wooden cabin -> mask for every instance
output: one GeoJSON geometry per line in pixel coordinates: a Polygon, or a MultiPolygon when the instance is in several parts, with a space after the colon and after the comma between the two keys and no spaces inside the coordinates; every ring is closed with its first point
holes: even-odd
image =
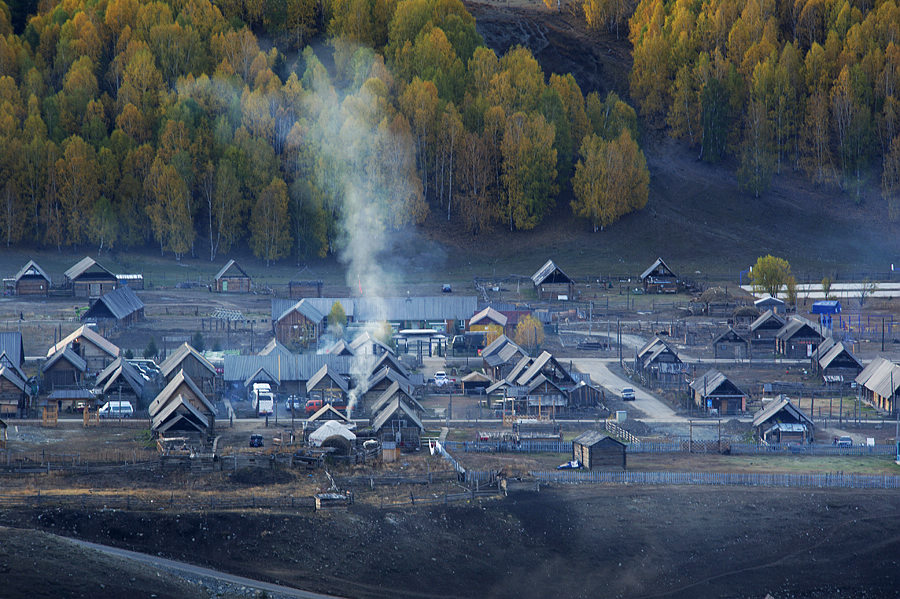
{"type": "Polygon", "coordinates": [[[823,377],[827,384],[848,384],[856,378],[863,370],[863,366],[842,341],[836,341],[829,337],[820,343],[813,355],[813,366],[823,377]]]}
{"type": "Polygon", "coordinates": [[[570,277],[550,259],[539,270],[531,276],[538,299],[543,300],[573,300],[575,297],[575,281],[570,277]]]}
{"type": "Polygon", "coordinates": [[[95,391],[108,400],[121,400],[131,402],[136,408],[140,406],[146,381],[144,377],[133,364],[120,356],[98,375],[95,384],[95,391]]]}
{"type": "Polygon", "coordinates": [[[235,260],[230,259],[216,275],[214,279],[215,283],[215,290],[218,292],[233,293],[249,293],[251,289],[251,278],[240,266],[235,260]]]}
{"type": "Polygon", "coordinates": [[[45,361],[41,369],[43,382],[42,389],[53,390],[60,387],[65,388],[80,387],[87,369],[87,363],[71,347],[67,346],[59,350],[45,361]]]}
{"type": "Polygon", "coordinates": [[[645,293],[676,293],[678,290],[678,277],[666,264],[661,257],[658,257],[654,263],[643,272],[640,276],[645,293]]]}
{"type": "Polygon", "coordinates": [[[680,383],[683,379],[685,369],[682,361],[674,350],[657,336],[655,336],[637,352],[635,360],[635,369],[640,371],[650,380],[660,383],[680,383]]]}
{"type": "Polygon", "coordinates": [[[778,332],[775,337],[776,352],[787,358],[811,358],[817,347],[825,338],[818,325],[804,318],[792,316],[778,332]]]}
{"type": "Polygon", "coordinates": [[[68,347],[78,356],[84,360],[87,373],[99,373],[115,360],[121,353],[119,348],[87,325],[83,325],[65,337],[49,349],[46,355],[48,359],[68,347]]]}
{"type": "Polygon", "coordinates": [[[508,317],[491,307],[487,307],[475,315],[469,320],[467,328],[472,332],[477,332],[492,333],[497,336],[507,333],[508,317]]]}
{"type": "Polygon", "coordinates": [[[179,371],[149,405],[149,412],[151,420],[151,430],[157,434],[168,434],[172,432],[193,433],[209,439],[214,433],[215,419],[215,409],[202,391],[184,371],[179,371]]]}
{"type": "Polygon", "coordinates": [[[322,313],[306,300],[300,300],[275,320],[273,324],[275,337],[278,342],[288,347],[310,347],[316,344],[323,330],[325,317],[322,313]]]}
{"type": "Polygon", "coordinates": [[[771,443],[810,443],[814,441],[815,426],[812,420],[786,397],[782,395],[778,399],[774,400],[754,415],[752,426],[756,432],[757,438],[761,441],[771,443]]]}
{"type": "Polygon", "coordinates": [[[187,374],[199,387],[206,395],[213,395],[218,389],[216,367],[211,363],[188,343],[184,343],[168,356],[159,366],[161,375],[169,382],[180,372],[187,374]]]}
{"type": "Polygon", "coordinates": [[[22,378],[21,373],[12,367],[6,364],[0,363],[0,415],[12,417],[24,415],[30,407],[30,395],[26,379],[22,378]]]}
{"type": "Polygon", "coordinates": [[[754,305],[759,311],[763,312],[770,310],[777,314],[785,312],[785,302],[782,300],[771,296],[767,296],[754,301],[754,305]]]}
{"type": "Polygon", "coordinates": [[[345,377],[337,373],[325,363],[307,382],[306,387],[307,396],[311,399],[317,399],[321,400],[323,404],[332,404],[336,406],[342,406],[346,407],[349,394],[349,386],[345,377]]]}
{"type": "Polygon", "coordinates": [[[290,281],[288,285],[289,297],[293,299],[314,298],[322,298],[323,281],[319,280],[313,281],[290,281]]]}
{"type": "Polygon", "coordinates": [[[117,276],[89,257],[85,257],[64,273],[66,284],[71,289],[75,297],[98,298],[116,289],[119,285],[117,276]]]}
{"type": "Polygon", "coordinates": [[[714,355],[716,359],[720,358],[733,359],[747,359],[750,355],[749,343],[731,327],[730,327],[713,341],[714,355]]]}
{"type": "Polygon", "coordinates": [[[855,380],[860,389],[860,398],[880,412],[894,413],[898,407],[896,403],[900,384],[900,366],[880,356],[872,360],[859,374],[855,380]]]}
{"type": "Polygon", "coordinates": [[[144,320],[144,304],[129,286],[121,286],[99,298],[81,317],[82,321],[101,322],[111,322],[118,326],[127,327],[137,322],[144,320]]]}
{"type": "Polygon", "coordinates": [[[745,411],[748,396],[720,371],[713,369],[691,382],[690,387],[693,402],[702,410],[720,415],[731,415],[740,414],[745,411]]]}
{"type": "Polygon", "coordinates": [[[414,450],[419,448],[421,435],[424,430],[424,426],[415,409],[411,407],[399,397],[395,397],[371,420],[371,427],[374,433],[381,439],[383,444],[392,442],[397,448],[414,450]]]}
{"type": "Polygon", "coordinates": [[[14,287],[16,296],[39,295],[48,296],[51,285],[51,279],[41,267],[34,260],[29,260],[25,265],[16,275],[14,279],[14,287]]]}
{"type": "Polygon", "coordinates": [[[591,470],[597,469],[626,470],[626,445],[600,431],[587,431],[574,439],[572,443],[573,452],[571,457],[576,460],[585,468],[591,470]]]}

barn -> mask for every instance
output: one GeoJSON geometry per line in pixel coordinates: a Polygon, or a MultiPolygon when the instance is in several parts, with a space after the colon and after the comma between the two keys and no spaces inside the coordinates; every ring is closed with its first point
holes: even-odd
{"type": "Polygon", "coordinates": [[[793,442],[800,443],[812,442],[814,438],[815,427],[813,421],[790,401],[791,400],[782,394],[778,399],[774,400],[753,416],[752,427],[756,430],[757,438],[764,442],[787,443],[793,442]]]}
{"type": "Polygon", "coordinates": [[[741,414],[746,408],[747,395],[742,391],[720,371],[713,369],[694,380],[690,385],[693,402],[702,409],[712,413],[714,411],[720,415],[727,414],[741,414]]]}
{"type": "Polygon", "coordinates": [[[89,257],[85,257],[64,273],[67,287],[71,288],[74,296],[79,297],[98,298],[117,288],[119,284],[117,276],[89,257]]]}
{"type": "Polygon", "coordinates": [[[240,266],[235,260],[231,259],[222,268],[215,277],[215,289],[217,292],[238,293],[246,293],[250,292],[251,286],[251,278],[240,266]]]}
{"type": "Polygon", "coordinates": [[[575,281],[570,277],[550,259],[536,272],[531,276],[538,299],[545,300],[569,300],[574,299],[575,291],[575,281]]]}
{"type": "Polygon", "coordinates": [[[21,270],[16,275],[14,279],[15,294],[18,296],[33,295],[48,295],[51,284],[51,279],[39,265],[30,259],[21,270]]]}
{"type": "Polygon", "coordinates": [[[126,284],[100,297],[81,317],[82,321],[113,323],[119,326],[126,327],[144,319],[144,304],[126,284]]]}
{"type": "Polygon", "coordinates": [[[640,277],[645,293],[676,293],[678,289],[678,277],[666,264],[661,257],[658,257],[655,262],[642,273],[640,277]]]}
{"type": "Polygon", "coordinates": [[[574,439],[572,443],[573,452],[572,457],[584,467],[591,470],[596,469],[626,469],[626,445],[600,431],[586,431],[574,439]]]}

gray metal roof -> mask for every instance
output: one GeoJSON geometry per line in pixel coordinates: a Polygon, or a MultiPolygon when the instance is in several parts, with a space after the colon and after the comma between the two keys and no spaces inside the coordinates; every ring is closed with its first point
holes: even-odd
{"type": "Polygon", "coordinates": [[[403,388],[406,394],[412,396],[414,386],[410,380],[391,368],[385,366],[371,374],[367,380],[354,389],[355,396],[361,396],[368,392],[373,386],[378,384],[386,378],[391,381],[400,384],[403,388]]]}
{"type": "Polygon", "coordinates": [[[216,275],[213,279],[217,280],[221,279],[230,269],[235,268],[240,274],[249,279],[250,277],[236,262],[235,260],[231,259],[226,263],[223,267],[216,275]]]}
{"type": "Polygon", "coordinates": [[[371,412],[376,413],[392,399],[399,396],[404,401],[411,405],[416,409],[421,412],[425,411],[424,407],[413,397],[405,386],[395,380],[373,403],[370,408],[371,412]]]}
{"type": "Polygon", "coordinates": [[[48,358],[78,339],[89,342],[114,358],[118,357],[120,353],[120,349],[91,328],[84,324],[49,349],[47,353],[48,358]]]}
{"type": "Polygon", "coordinates": [[[572,442],[586,446],[591,446],[607,438],[619,445],[625,447],[625,444],[602,431],[594,430],[589,430],[574,438],[572,442]]]}
{"type": "Polygon", "coordinates": [[[111,315],[118,320],[125,318],[138,311],[144,309],[144,304],[138,297],[131,288],[126,285],[121,285],[114,290],[100,297],[94,305],[82,315],[82,320],[90,318],[95,318],[99,316],[100,308],[105,306],[111,315]]]}
{"type": "Polygon", "coordinates": [[[0,365],[0,378],[4,378],[12,383],[23,392],[25,391],[25,381],[20,378],[15,370],[4,365],[0,365]]]}
{"type": "Polygon", "coordinates": [[[720,343],[718,342],[726,341],[741,342],[746,343],[746,340],[739,334],[730,326],[729,326],[727,330],[722,333],[714,339],[713,344],[720,343]]]}
{"type": "Polygon", "coordinates": [[[668,276],[676,277],[675,273],[668,266],[661,257],[658,257],[655,262],[642,273],[640,277],[641,281],[645,279],[653,273],[657,268],[661,267],[663,271],[668,274],[668,276]]]}
{"type": "Polygon", "coordinates": [[[537,271],[531,277],[533,282],[536,286],[540,285],[556,271],[562,278],[566,279],[566,282],[573,282],[573,280],[560,268],[554,263],[552,259],[548,259],[548,261],[537,271]]]}
{"type": "Polygon", "coordinates": [[[741,392],[731,380],[721,372],[715,369],[711,369],[702,376],[694,380],[690,385],[691,389],[705,397],[715,395],[723,396],[723,394],[716,392],[724,385],[731,385],[737,393],[729,394],[735,397],[746,397],[745,393],[741,392]]]}
{"type": "Polygon", "coordinates": [[[334,418],[351,424],[353,421],[333,407],[332,403],[325,403],[323,406],[307,419],[307,422],[314,422],[328,414],[333,414],[334,418]]]}
{"type": "Polygon", "coordinates": [[[404,379],[408,379],[410,375],[409,371],[407,370],[391,352],[385,352],[376,360],[371,369],[373,373],[384,367],[394,370],[400,374],[404,379]]]}
{"type": "Polygon", "coordinates": [[[345,340],[341,339],[325,350],[325,353],[336,355],[348,355],[352,356],[354,353],[345,340]]]}
{"type": "Polygon", "coordinates": [[[309,300],[311,298],[305,298],[296,302],[292,305],[276,318],[273,319],[277,322],[281,320],[293,311],[297,311],[310,321],[314,323],[320,323],[326,318],[326,314],[319,311],[309,300]]]}
{"type": "Polygon", "coordinates": [[[161,410],[172,398],[174,393],[182,383],[187,384],[188,388],[196,395],[198,399],[208,410],[211,414],[215,413],[214,407],[202,392],[187,374],[180,370],[178,373],[155,398],[148,408],[150,415],[152,416],[161,410]]]}
{"type": "Polygon", "coordinates": [[[348,377],[352,366],[352,357],[323,354],[292,354],[288,356],[271,354],[266,356],[226,355],[224,363],[224,381],[229,382],[242,382],[255,373],[260,367],[264,367],[270,373],[281,381],[299,382],[308,381],[323,365],[328,364],[335,372],[348,377]]]}
{"type": "Polygon", "coordinates": [[[484,358],[496,353],[506,345],[513,342],[505,335],[501,334],[482,350],[481,355],[484,358]]]}
{"type": "Polygon", "coordinates": [[[15,281],[17,282],[25,276],[33,277],[35,276],[44,278],[48,283],[52,282],[50,278],[38,264],[32,260],[29,260],[15,276],[15,281]]]}
{"type": "Polygon", "coordinates": [[[212,376],[216,376],[216,370],[214,365],[210,362],[189,344],[185,342],[171,354],[159,365],[160,371],[164,377],[168,377],[170,373],[177,369],[190,354],[204,367],[209,371],[212,376]]]}
{"type": "Polygon", "coordinates": [[[65,358],[68,362],[78,370],[82,372],[86,371],[86,362],[68,346],[58,351],[43,363],[42,368],[42,372],[45,372],[52,366],[61,359],[65,358]]]}
{"type": "Polygon", "coordinates": [[[502,327],[505,327],[509,318],[491,307],[487,307],[470,318],[469,326],[479,323],[484,320],[492,321],[494,323],[502,327]]]}
{"type": "Polygon", "coordinates": [[[106,274],[113,278],[117,278],[112,272],[105,268],[90,257],[85,257],[74,265],[64,273],[64,276],[71,281],[81,276],[90,270],[106,274]]]}
{"type": "Polygon", "coordinates": [[[292,355],[289,349],[282,344],[275,338],[273,337],[271,341],[257,354],[262,356],[273,355],[279,355],[288,356],[292,355]]]}
{"type": "Polygon", "coordinates": [[[814,427],[812,420],[803,412],[793,404],[788,397],[782,395],[754,415],[752,426],[757,427],[763,424],[783,409],[793,415],[795,419],[807,422],[810,427],[814,427]]]}
{"type": "Polygon", "coordinates": [[[773,319],[783,326],[785,322],[784,318],[783,318],[773,311],[774,310],[769,309],[759,316],[750,326],[750,330],[754,331],[758,328],[763,324],[771,319],[773,319]]]}
{"type": "Polygon", "coordinates": [[[754,305],[757,307],[782,307],[786,304],[783,300],[771,296],[767,296],[754,301],[754,305]]]}
{"type": "Polygon", "coordinates": [[[190,401],[185,399],[183,395],[179,394],[165,405],[165,407],[155,414],[151,420],[151,428],[156,431],[165,432],[170,429],[178,422],[184,420],[188,422],[196,429],[200,432],[204,432],[209,426],[209,419],[195,407],[190,401]],[[179,407],[186,411],[179,411],[179,407]]]}
{"type": "MultiPolygon", "coordinates": [[[[305,302],[322,314],[322,320],[329,313],[334,303],[339,302],[342,306],[347,317],[357,322],[452,320],[466,320],[475,313],[477,306],[477,298],[473,296],[444,295],[438,296],[384,298],[303,298],[305,302]]],[[[285,312],[293,307],[297,302],[293,300],[272,299],[272,318],[277,321],[285,312]]]]}
{"type": "Polygon", "coordinates": [[[13,365],[20,368],[24,361],[23,338],[21,332],[0,332],[0,354],[5,353],[13,365]]]}
{"type": "Polygon", "coordinates": [[[792,316],[776,334],[776,338],[786,340],[792,338],[805,329],[816,335],[821,339],[825,338],[819,326],[815,323],[799,316],[792,316]]]}
{"type": "Polygon", "coordinates": [[[826,368],[836,359],[843,354],[846,354],[852,361],[856,363],[859,368],[863,368],[859,361],[844,344],[843,342],[831,342],[829,348],[818,358],[819,365],[822,369],[826,368]]]}
{"type": "Polygon", "coordinates": [[[414,422],[420,430],[424,430],[424,425],[413,409],[408,406],[401,398],[395,398],[379,413],[372,423],[372,428],[376,431],[380,430],[394,413],[401,411],[414,422]]]}
{"type": "Polygon", "coordinates": [[[856,382],[872,392],[877,394],[882,397],[893,397],[900,385],[900,367],[888,360],[882,357],[877,357],[857,376],[856,382]]]}
{"type": "Polygon", "coordinates": [[[306,387],[308,393],[316,388],[316,386],[326,378],[330,379],[345,394],[349,393],[348,383],[345,377],[337,372],[327,364],[323,364],[320,368],[307,382],[306,387]]]}

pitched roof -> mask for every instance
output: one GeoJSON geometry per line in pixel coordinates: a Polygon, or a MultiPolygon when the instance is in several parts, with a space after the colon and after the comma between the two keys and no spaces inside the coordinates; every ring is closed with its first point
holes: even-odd
{"type": "Polygon", "coordinates": [[[669,353],[674,356],[680,363],[680,359],[675,351],[670,348],[664,341],[657,336],[655,336],[637,352],[637,357],[645,367],[654,362],[658,357],[664,353],[669,353]]]}
{"type": "Polygon", "coordinates": [[[483,349],[481,353],[481,357],[485,358],[497,352],[509,343],[513,343],[505,334],[501,334],[483,349]]]}
{"type": "Polygon", "coordinates": [[[257,354],[261,356],[278,355],[287,356],[289,357],[293,355],[291,351],[277,340],[274,336],[270,342],[257,354]]]}
{"type": "Polygon", "coordinates": [[[114,290],[100,297],[94,305],[82,315],[82,320],[89,318],[96,317],[101,307],[105,306],[108,311],[117,320],[123,319],[144,308],[144,304],[130,287],[123,285],[118,287],[114,290]]]}
{"type": "MultiPolygon", "coordinates": [[[[304,298],[306,302],[317,309],[323,316],[329,313],[334,303],[339,302],[342,306],[347,317],[356,322],[445,320],[466,320],[476,312],[477,300],[476,296],[448,295],[437,296],[402,297],[390,298],[370,298],[366,297],[350,298],[304,298]]],[[[272,299],[272,319],[276,320],[296,303],[294,300],[272,299]]]]}
{"type": "Polygon", "coordinates": [[[669,276],[676,277],[675,273],[666,264],[661,257],[658,257],[655,262],[642,273],[640,277],[641,280],[644,280],[659,268],[662,274],[669,276]]]}
{"type": "Polygon", "coordinates": [[[725,396],[742,397],[746,396],[732,381],[721,372],[715,369],[711,369],[702,376],[695,379],[690,385],[691,389],[705,397],[714,395],[725,396]],[[718,391],[723,387],[732,387],[726,390],[732,393],[725,393],[718,391]]]}
{"type": "Polygon", "coordinates": [[[48,283],[52,282],[50,278],[38,264],[32,260],[29,260],[17,273],[14,278],[17,283],[22,278],[26,276],[38,276],[44,278],[48,283]]]}
{"type": "Polygon", "coordinates": [[[48,350],[47,357],[49,357],[76,340],[80,338],[94,345],[115,359],[120,353],[120,349],[91,328],[85,325],[82,325],[48,350]]]}
{"type": "Polygon", "coordinates": [[[65,359],[80,372],[84,372],[86,369],[86,362],[69,347],[65,347],[57,352],[46,360],[42,366],[42,372],[46,372],[51,367],[61,359],[65,359]]]}
{"type": "Polygon", "coordinates": [[[386,352],[377,358],[371,369],[373,373],[383,368],[388,368],[396,371],[405,379],[409,379],[410,373],[400,362],[392,352],[386,352]]]}
{"type": "Polygon", "coordinates": [[[403,400],[397,397],[392,400],[376,417],[372,423],[372,428],[376,431],[380,430],[390,418],[394,414],[399,411],[403,412],[419,429],[424,430],[424,426],[422,422],[418,417],[414,410],[407,405],[403,400]]]}
{"type": "Polygon", "coordinates": [[[485,374],[475,371],[474,371],[461,378],[462,383],[473,382],[486,382],[493,383],[493,379],[485,374]]]}
{"type": "Polygon", "coordinates": [[[574,438],[572,442],[575,443],[587,446],[592,446],[604,439],[609,439],[613,442],[626,448],[626,445],[617,439],[611,437],[602,431],[594,430],[589,430],[574,438]]]}
{"type": "Polygon", "coordinates": [[[373,337],[368,331],[362,333],[352,340],[349,346],[355,355],[361,353],[374,353],[374,347],[380,347],[386,352],[393,353],[393,350],[387,345],[381,341],[373,337]]]}
{"type": "Polygon", "coordinates": [[[23,380],[27,380],[28,378],[24,372],[18,364],[7,355],[5,351],[0,351],[0,366],[4,366],[10,369],[17,374],[17,376],[23,380]]]}
{"type": "Polygon", "coordinates": [[[177,369],[188,356],[194,356],[195,359],[214,376],[216,375],[216,370],[214,365],[190,345],[189,343],[185,342],[164,360],[160,365],[160,372],[164,377],[168,377],[170,373],[177,369]]]}
{"type": "Polygon", "coordinates": [[[244,381],[244,386],[247,387],[256,382],[272,382],[280,386],[280,380],[263,366],[260,366],[257,370],[244,381]]]}
{"type": "Polygon", "coordinates": [[[400,384],[406,393],[411,396],[413,391],[413,384],[406,378],[395,370],[385,366],[371,374],[367,380],[363,382],[354,389],[354,392],[357,397],[365,394],[375,385],[386,379],[400,384]]]}
{"type": "Polygon", "coordinates": [[[484,358],[484,360],[489,366],[494,367],[508,363],[517,357],[517,355],[520,356],[517,361],[524,357],[529,357],[526,351],[522,348],[513,342],[509,342],[503,346],[500,350],[484,358]]]}
{"type": "Polygon", "coordinates": [[[561,378],[571,380],[574,384],[574,381],[566,369],[547,351],[543,351],[538,357],[534,359],[530,366],[517,378],[516,383],[519,385],[525,385],[543,371],[548,365],[553,367],[561,374],[561,378]]]}
{"type": "Polygon", "coordinates": [[[251,277],[237,264],[235,260],[230,259],[216,275],[213,279],[217,280],[221,279],[229,270],[233,268],[237,270],[240,274],[247,278],[251,277]]]}
{"type": "Polygon", "coordinates": [[[276,353],[264,356],[242,355],[226,355],[224,363],[224,381],[229,382],[236,382],[241,383],[262,367],[283,382],[288,381],[307,381],[326,363],[337,373],[344,375],[350,375],[353,357],[335,356],[327,354],[292,354],[287,356],[276,353]]]}
{"type": "Polygon", "coordinates": [[[730,326],[724,332],[714,339],[713,344],[716,344],[722,342],[731,342],[746,343],[746,340],[739,334],[730,326]]]}
{"type": "Polygon", "coordinates": [[[759,316],[750,326],[750,330],[754,331],[762,325],[770,320],[774,320],[783,326],[786,320],[776,313],[771,308],[759,316]]]}
{"type": "Polygon", "coordinates": [[[770,296],[765,297],[761,298],[754,301],[754,305],[758,307],[773,306],[784,306],[785,302],[781,299],[770,296]]]}
{"type": "Polygon", "coordinates": [[[826,335],[823,335],[819,325],[799,316],[792,316],[776,334],[776,338],[781,339],[791,339],[802,332],[807,334],[810,333],[817,335],[820,339],[824,339],[826,335]]]}
{"type": "Polygon", "coordinates": [[[148,409],[151,416],[155,414],[167,404],[171,400],[174,393],[181,384],[187,384],[188,388],[195,394],[198,399],[211,413],[215,412],[214,407],[188,375],[183,370],[178,372],[167,385],[163,388],[150,405],[148,409]]]}
{"type": "Polygon", "coordinates": [[[792,415],[797,420],[805,421],[810,426],[814,426],[812,420],[803,412],[793,404],[788,397],[782,395],[778,399],[774,400],[767,406],[755,414],[752,423],[752,427],[758,427],[774,416],[783,409],[792,415]]]}
{"type": "Polygon", "coordinates": [[[832,362],[840,356],[845,354],[848,357],[862,370],[862,366],[860,362],[844,344],[843,342],[836,342],[831,341],[828,348],[824,352],[819,354],[818,361],[820,368],[824,369],[829,367],[832,362]]]}
{"type": "Polygon", "coordinates": [[[201,412],[188,400],[183,395],[179,394],[166,404],[161,410],[151,417],[151,428],[156,431],[165,432],[170,429],[179,422],[185,421],[191,424],[191,426],[200,432],[205,432],[209,427],[209,420],[206,415],[201,412]],[[179,407],[187,411],[179,411],[179,407]]]}
{"type": "Polygon", "coordinates": [[[120,356],[102,371],[98,375],[95,382],[96,387],[100,387],[104,394],[111,391],[119,378],[123,378],[127,384],[137,396],[141,396],[145,382],[145,379],[132,364],[120,356]]]}
{"type": "Polygon", "coordinates": [[[477,324],[484,320],[490,321],[502,327],[505,327],[508,321],[508,317],[489,306],[473,316],[469,322],[469,326],[477,324]]]}
{"type": "Polygon", "coordinates": [[[71,281],[86,273],[87,271],[92,270],[95,272],[101,272],[106,274],[115,279],[115,275],[94,260],[90,257],[85,257],[74,265],[64,273],[64,276],[71,281]]]}
{"type": "Polygon", "coordinates": [[[324,364],[307,382],[306,387],[307,393],[313,390],[321,382],[326,378],[330,379],[331,381],[341,389],[344,394],[349,393],[349,389],[347,381],[342,375],[329,368],[328,364],[324,364]]]}
{"type": "Polygon", "coordinates": [[[562,279],[553,281],[571,283],[574,281],[554,263],[552,259],[548,259],[548,261],[537,271],[531,276],[534,285],[538,286],[544,283],[549,278],[553,276],[554,279],[562,279]]]}
{"type": "Polygon", "coordinates": [[[280,321],[293,311],[296,311],[312,322],[315,323],[320,323],[325,319],[326,315],[318,310],[309,300],[311,298],[304,298],[295,303],[276,318],[276,322],[280,321]]]}
{"type": "Polygon", "coordinates": [[[23,338],[21,332],[16,331],[14,332],[0,332],[0,354],[5,353],[9,359],[15,366],[20,367],[24,362],[25,355],[23,345],[23,338]]]}
{"type": "Polygon", "coordinates": [[[324,417],[327,414],[333,414],[337,420],[338,419],[348,423],[352,422],[348,417],[333,407],[333,405],[329,403],[325,403],[323,406],[307,419],[307,422],[312,422],[324,417]]]}
{"type": "Polygon", "coordinates": [[[346,355],[350,356],[355,355],[353,351],[345,340],[340,339],[324,351],[326,353],[336,355],[346,355]]]}
{"type": "Polygon", "coordinates": [[[900,386],[900,367],[889,360],[882,357],[876,357],[856,378],[856,382],[872,392],[877,394],[882,397],[892,397],[900,386]]]}
{"type": "Polygon", "coordinates": [[[397,396],[401,396],[406,401],[414,406],[418,411],[425,412],[424,407],[414,398],[410,394],[399,382],[395,381],[373,402],[370,408],[372,413],[376,413],[392,399],[397,396]]]}
{"type": "Polygon", "coordinates": [[[8,380],[12,383],[23,392],[25,391],[25,381],[21,379],[16,371],[4,365],[0,365],[0,378],[4,378],[8,380]]]}

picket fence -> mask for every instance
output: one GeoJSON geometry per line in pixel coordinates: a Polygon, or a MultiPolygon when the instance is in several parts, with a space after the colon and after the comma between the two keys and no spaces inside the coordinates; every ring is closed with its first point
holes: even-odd
{"type": "Polygon", "coordinates": [[[900,476],[886,475],[868,475],[832,473],[824,474],[730,473],[688,472],[629,472],[573,471],[552,471],[530,472],[532,476],[542,483],[573,484],[605,484],[668,485],[789,487],[799,488],[900,489],[900,476]]]}

